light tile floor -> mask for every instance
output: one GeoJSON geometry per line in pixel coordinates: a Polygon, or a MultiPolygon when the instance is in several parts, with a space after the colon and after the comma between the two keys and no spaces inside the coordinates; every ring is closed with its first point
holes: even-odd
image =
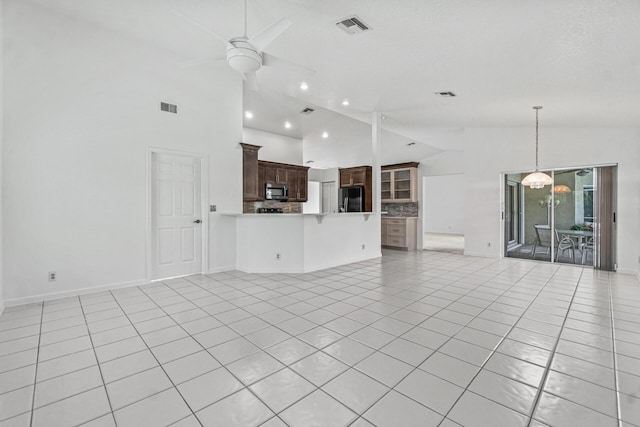
{"type": "Polygon", "coordinates": [[[233,272],[191,277],[6,309],[0,320],[0,426],[259,426],[483,426],[640,426],[640,284],[635,277],[516,259],[483,259],[445,253],[384,251],[384,258],[307,274],[248,274],[233,272]]]}

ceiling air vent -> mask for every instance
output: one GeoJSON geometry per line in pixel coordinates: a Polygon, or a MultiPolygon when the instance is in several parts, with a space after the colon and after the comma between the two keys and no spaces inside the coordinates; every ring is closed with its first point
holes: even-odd
{"type": "Polygon", "coordinates": [[[313,108],[307,107],[300,111],[300,113],[305,115],[309,115],[315,111],[313,108]]]}
{"type": "Polygon", "coordinates": [[[435,95],[442,97],[455,97],[456,95],[456,94],[450,91],[444,91],[440,92],[434,92],[435,95]]]}
{"type": "Polygon", "coordinates": [[[355,15],[347,18],[339,21],[335,23],[339,28],[351,35],[361,33],[370,30],[370,27],[366,24],[358,17],[355,15]]]}
{"type": "Polygon", "coordinates": [[[164,102],[162,102],[161,101],[160,106],[161,111],[177,114],[177,105],[164,102]]]}

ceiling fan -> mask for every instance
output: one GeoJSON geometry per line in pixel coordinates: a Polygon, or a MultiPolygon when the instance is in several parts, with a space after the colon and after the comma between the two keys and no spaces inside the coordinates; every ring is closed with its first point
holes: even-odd
{"type": "MultiPolygon", "coordinates": [[[[283,59],[265,52],[266,47],[291,26],[292,22],[285,17],[281,18],[251,37],[247,37],[247,0],[244,0],[244,32],[242,36],[226,39],[201,22],[188,16],[176,9],[171,12],[198,27],[226,44],[226,60],[230,67],[242,74],[250,89],[257,91],[258,85],[256,72],[263,66],[277,66],[289,69],[293,71],[312,74],[316,72],[308,68],[283,59]]],[[[198,65],[213,59],[202,60],[190,65],[198,65]]]]}

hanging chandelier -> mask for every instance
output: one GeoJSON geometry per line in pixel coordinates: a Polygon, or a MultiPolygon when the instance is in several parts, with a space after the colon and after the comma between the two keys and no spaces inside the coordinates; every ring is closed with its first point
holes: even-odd
{"type": "Polygon", "coordinates": [[[545,173],[539,172],[538,167],[538,146],[539,122],[538,118],[539,110],[542,109],[542,106],[534,106],[533,108],[536,112],[536,161],[535,172],[532,173],[526,176],[521,182],[522,185],[528,186],[533,189],[538,189],[542,188],[546,185],[550,185],[554,183],[551,177],[545,173]]]}

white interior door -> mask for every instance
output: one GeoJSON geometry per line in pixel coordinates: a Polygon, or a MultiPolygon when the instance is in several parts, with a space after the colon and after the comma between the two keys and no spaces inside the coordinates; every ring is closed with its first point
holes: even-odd
{"type": "Polygon", "coordinates": [[[153,249],[152,258],[152,279],[158,279],[200,273],[202,269],[201,167],[201,158],[194,157],[153,153],[152,158],[152,228],[153,232],[152,241],[153,249]]]}
{"type": "Polygon", "coordinates": [[[336,184],[334,180],[329,182],[322,182],[322,213],[333,213],[337,212],[337,201],[336,184]]]}

